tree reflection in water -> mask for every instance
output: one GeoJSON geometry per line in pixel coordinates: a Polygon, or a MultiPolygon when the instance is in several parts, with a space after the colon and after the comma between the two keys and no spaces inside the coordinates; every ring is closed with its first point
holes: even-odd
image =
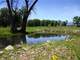
{"type": "Polygon", "coordinates": [[[25,44],[26,42],[27,44],[25,35],[13,35],[15,36],[5,37],[0,37],[0,49],[2,49],[9,45],[13,45],[12,46],[16,45],[21,44],[21,42],[25,44]]]}

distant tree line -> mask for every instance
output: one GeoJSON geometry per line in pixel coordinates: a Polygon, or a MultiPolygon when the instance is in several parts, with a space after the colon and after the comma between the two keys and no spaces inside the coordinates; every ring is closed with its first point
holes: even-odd
{"type": "Polygon", "coordinates": [[[27,26],[66,26],[67,22],[68,21],[62,21],[58,20],[60,21],[52,20],[45,20],[47,19],[43,20],[37,19],[31,19],[33,20],[28,20],[27,26]]]}
{"type": "MultiPolygon", "coordinates": [[[[42,19],[44,20],[36,19],[30,19],[32,20],[27,20],[27,26],[66,26],[68,22],[66,19],[66,21],[56,20],[50,20],[42,19]]],[[[12,19],[9,19],[9,13],[7,8],[1,8],[0,11],[0,26],[7,27],[5,26],[10,26],[12,19]]],[[[19,10],[18,9],[16,16],[14,14],[13,17],[17,18],[15,19],[14,20],[15,22],[16,20],[15,25],[20,26],[22,21],[22,17],[21,14],[26,10],[23,8],[19,10]]],[[[75,16],[73,19],[73,21],[76,26],[80,26],[80,17],[79,16],[75,16]]]]}
{"type": "MultiPolygon", "coordinates": [[[[68,21],[64,21],[56,20],[58,21],[54,20],[48,20],[44,19],[46,20],[34,19],[29,20],[27,22],[27,26],[66,26],[67,22],[68,21]]],[[[9,13],[7,8],[1,8],[0,11],[0,26],[7,27],[5,26],[10,26],[11,23],[10,23],[12,19],[9,19],[9,13]]],[[[16,15],[18,16],[13,15],[15,18],[16,16],[16,21],[15,25],[20,26],[20,22],[22,21],[22,16],[20,15],[24,12],[22,11],[26,9],[21,9],[23,10],[19,10],[16,15]]]]}

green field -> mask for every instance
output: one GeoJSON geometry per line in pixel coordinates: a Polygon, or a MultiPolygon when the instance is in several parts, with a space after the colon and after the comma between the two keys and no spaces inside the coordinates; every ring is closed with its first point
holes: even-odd
{"type": "MultiPolygon", "coordinates": [[[[73,26],[69,27],[48,27],[44,26],[46,27],[39,26],[37,27],[27,27],[26,30],[28,33],[32,33],[43,32],[55,34],[57,33],[58,34],[63,34],[63,33],[68,34],[72,34],[75,33],[73,34],[77,33],[78,35],[77,31],[78,32],[79,29],[80,31],[80,27],[71,27],[73,26]]],[[[3,35],[3,36],[6,35],[13,35],[10,31],[10,27],[0,27],[0,36],[3,35]]],[[[80,33],[80,32],[79,31],[79,33],[80,33]]]]}

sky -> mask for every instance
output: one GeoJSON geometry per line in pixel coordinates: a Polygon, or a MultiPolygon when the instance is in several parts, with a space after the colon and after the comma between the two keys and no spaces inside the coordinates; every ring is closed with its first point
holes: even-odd
{"type": "MultiPolygon", "coordinates": [[[[38,0],[38,1],[34,9],[34,10],[30,16],[29,19],[38,19],[36,18],[41,19],[46,19],[55,20],[59,20],[66,21],[64,20],[72,21],[72,18],[75,16],[80,16],[80,0],[38,0]],[[34,13],[34,11],[35,11],[35,12],[34,13]]],[[[4,4],[0,4],[0,8],[4,6],[6,4],[2,5],[4,4]]],[[[0,1],[1,1],[2,0],[0,0],[0,1]]]]}
{"type": "Polygon", "coordinates": [[[36,13],[32,12],[32,15],[29,17],[33,19],[33,18],[46,19],[55,20],[59,20],[66,21],[64,20],[72,21],[73,17],[76,16],[80,16],[80,0],[39,0],[35,7],[35,12],[36,13]]]}

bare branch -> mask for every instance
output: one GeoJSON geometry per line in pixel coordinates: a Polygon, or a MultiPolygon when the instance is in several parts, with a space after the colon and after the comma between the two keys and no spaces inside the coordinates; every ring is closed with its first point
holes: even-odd
{"type": "Polygon", "coordinates": [[[29,8],[28,2],[30,1],[26,0],[25,0],[26,4],[26,8],[28,12],[28,6],[29,8]]]}
{"type": "Polygon", "coordinates": [[[15,0],[11,0],[10,2],[12,9],[13,7],[13,1],[15,0]]]}
{"type": "Polygon", "coordinates": [[[36,12],[37,9],[34,7],[32,11],[34,14],[38,14],[36,12]]]}
{"type": "Polygon", "coordinates": [[[37,2],[39,0],[35,0],[31,6],[28,12],[28,15],[34,7],[34,6],[37,2]]]}
{"type": "Polygon", "coordinates": [[[9,11],[10,15],[12,15],[12,10],[11,9],[10,2],[11,1],[7,0],[6,1],[9,11]]]}

